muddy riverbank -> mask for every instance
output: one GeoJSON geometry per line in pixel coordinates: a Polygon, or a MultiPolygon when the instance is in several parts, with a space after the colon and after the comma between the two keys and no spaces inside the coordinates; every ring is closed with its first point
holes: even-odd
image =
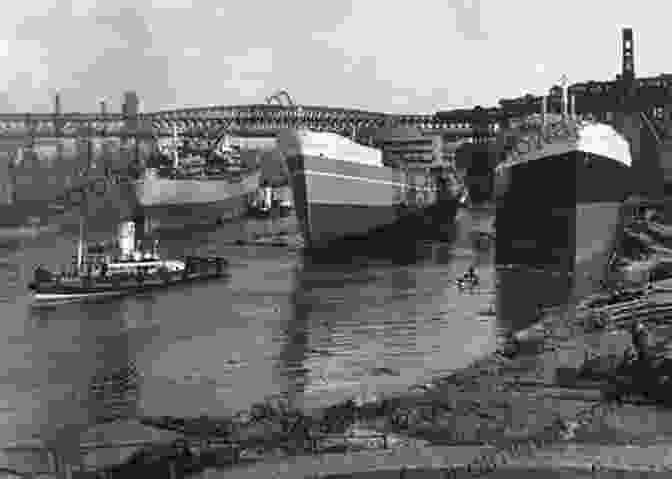
{"type": "MultiPolygon", "coordinates": [[[[215,420],[203,417],[198,420],[162,419],[188,436],[217,436],[241,443],[243,448],[253,449],[258,461],[276,460],[280,457],[358,449],[356,445],[347,444],[347,437],[356,430],[386,434],[395,439],[386,444],[389,449],[412,445],[416,447],[477,446],[484,448],[483,454],[474,460],[473,469],[520,466],[527,456],[531,462],[539,451],[555,450],[557,456],[569,454],[561,445],[594,444],[645,446],[672,440],[672,413],[634,399],[619,407],[603,400],[603,383],[577,380],[577,374],[587,358],[594,356],[621,356],[631,343],[626,324],[615,324],[596,331],[586,312],[579,312],[573,319],[569,311],[549,310],[539,323],[519,334],[518,354],[507,358],[511,350],[504,348],[496,354],[478,361],[463,371],[414,388],[407,393],[378,398],[374,401],[351,401],[314,412],[310,416],[284,410],[282,405],[258,405],[247,414],[240,414],[237,418],[215,420]],[[340,446],[323,448],[317,444],[327,436],[343,439],[340,446]],[[651,420],[641,422],[642,413],[651,420]]],[[[651,325],[661,346],[670,338],[664,323],[651,325]]],[[[651,294],[651,301],[672,301],[669,292],[663,291],[651,294]]],[[[381,444],[367,448],[381,448],[381,444]]]]}

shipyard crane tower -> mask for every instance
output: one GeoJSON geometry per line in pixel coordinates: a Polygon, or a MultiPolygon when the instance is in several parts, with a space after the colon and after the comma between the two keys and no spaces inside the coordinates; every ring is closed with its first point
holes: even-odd
{"type": "Polygon", "coordinates": [[[622,34],[622,71],[618,78],[618,85],[619,101],[614,105],[613,125],[625,135],[630,144],[632,160],[632,175],[633,181],[630,194],[653,200],[659,200],[663,198],[664,192],[664,176],[662,168],[660,151],[663,140],[663,136],[651,114],[652,107],[644,96],[640,93],[635,74],[633,33],[631,28],[624,28],[622,34]]]}

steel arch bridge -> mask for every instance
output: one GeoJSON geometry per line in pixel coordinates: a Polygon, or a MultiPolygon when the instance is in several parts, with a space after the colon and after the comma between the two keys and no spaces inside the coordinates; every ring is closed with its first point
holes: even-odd
{"type": "MultiPolygon", "coordinates": [[[[182,136],[214,142],[226,133],[233,135],[273,137],[282,129],[301,126],[318,131],[330,131],[349,135],[355,130],[391,127],[414,127],[426,134],[441,134],[449,138],[490,138],[514,119],[541,110],[541,97],[528,95],[514,99],[500,100],[499,107],[455,110],[426,114],[403,115],[372,112],[363,110],[322,106],[296,105],[287,92],[282,90],[267,98],[265,104],[197,107],[146,113],[131,117],[120,114],[106,114],[92,113],[38,114],[26,113],[0,114],[0,138],[31,139],[42,137],[63,138],[79,138],[91,136],[149,139],[172,135],[174,126],[182,136]]],[[[667,122],[672,121],[672,75],[633,80],[628,110],[648,113],[653,117],[667,122]]],[[[569,93],[576,97],[576,111],[581,114],[601,115],[621,109],[623,94],[622,82],[616,81],[590,82],[569,86],[569,93]]],[[[550,105],[559,103],[559,93],[551,91],[550,105]]]]}
{"type": "Polygon", "coordinates": [[[212,139],[225,130],[235,135],[250,136],[275,136],[280,129],[302,126],[319,131],[330,131],[350,134],[354,128],[401,126],[417,127],[424,132],[440,132],[458,137],[474,136],[473,122],[466,118],[442,118],[436,114],[396,115],[335,107],[283,104],[275,94],[264,104],[197,107],[140,114],[135,117],[130,117],[119,114],[71,113],[58,115],[50,114],[0,114],[0,138],[109,136],[149,138],[172,135],[174,126],[182,136],[212,139]],[[272,104],[273,99],[280,104],[272,104]]]}

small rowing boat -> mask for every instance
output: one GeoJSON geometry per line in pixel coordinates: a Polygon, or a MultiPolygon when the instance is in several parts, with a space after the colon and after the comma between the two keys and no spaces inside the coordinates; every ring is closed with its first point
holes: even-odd
{"type": "Polygon", "coordinates": [[[456,286],[460,289],[473,288],[477,287],[480,283],[479,278],[474,276],[464,276],[455,280],[454,279],[456,286]]]}

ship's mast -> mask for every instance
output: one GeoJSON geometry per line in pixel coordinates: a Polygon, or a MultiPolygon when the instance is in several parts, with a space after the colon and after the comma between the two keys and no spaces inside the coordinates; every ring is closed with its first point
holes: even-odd
{"type": "Polygon", "coordinates": [[[79,234],[77,250],[77,271],[79,274],[82,270],[82,267],[84,259],[84,236],[85,232],[84,217],[84,213],[80,211],[79,234]]]}
{"type": "Polygon", "coordinates": [[[576,95],[573,94],[569,96],[570,102],[570,118],[575,119],[576,119],[576,95]]]}
{"type": "Polygon", "coordinates": [[[88,190],[89,186],[88,181],[90,177],[90,170],[92,166],[93,153],[92,142],[92,129],[90,123],[88,127],[87,158],[87,164],[85,172],[85,179],[84,186],[82,189],[82,201],[80,205],[80,210],[79,233],[77,252],[77,272],[81,273],[86,254],[87,254],[85,237],[86,231],[85,223],[89,208],[88,207],[88,190]]]}
{"type": "Polygon", "coordinates": [[[562,92],[562,118],[567,120],[568,114],[568,92],[567,85],[568,81],[567,76],[563,75],[560,80],[560,84],[562,92]]]}
{"type": "Polygon", "coordinates": [[[178,168],[179,164],[178,145],[177,126],[174,124],[172,128],[172,147],[171,152],[173,156],[173,168],[178,168]]]}

